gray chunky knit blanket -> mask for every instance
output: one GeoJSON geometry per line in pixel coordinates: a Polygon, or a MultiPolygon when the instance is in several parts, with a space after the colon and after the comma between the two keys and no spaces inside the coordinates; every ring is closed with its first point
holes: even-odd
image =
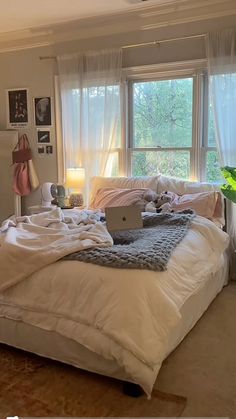
{"type": "Polygon", "coordinates": [[[64,257],[63,260],[74,260],[96,264],[109,267],[129,269],[146,269],[156,271],[163,271],[167,269],[167,264],[172,252],[178,244],[185,236],[190,226],[192,218],[196,215],[190,210],[178,213],[145,214],[143,217],[143,229],[116,232],[112,234],[114,244],[112,247],[100,248],[94,248],[73,253],[64,257]]]}

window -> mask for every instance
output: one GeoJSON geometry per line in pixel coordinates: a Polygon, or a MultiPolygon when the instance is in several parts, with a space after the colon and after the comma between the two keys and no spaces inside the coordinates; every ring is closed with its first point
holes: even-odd
{"type": "MultiPolygon", "coordinates": [[[[75,89],[70,92],[72,96],[71,107],[68,112],[73,115],[73,123],[69,125],[71,144],[76,138],[76,147],[71,147],[71,159],[74,160],[76,154],[74,150],[78,148],[77,139],[82,137],[80,133],[81,129],[77,116],[83,98],[83,116],[89,129],[89,135],[92,140],[87,141],[93,150],[98,151],[107,135],[102,134],[109,132],[109,147],[107,148],[106,173],[113,176],[122,175],[144,176],[159,173],[178,178],[189,179],[212,182],[222,182],[217,150],[212,108],[209,99],[208,79],[205,68],[198,64],[194,70],[195,62],[191,62],[191,68],[186,63],[176,64],[180,67],[175,68],[176,63],[165,66],[155,67],[153,74],[149,68],[136,68],[127,74],[127,82],[120,85],[110,86],[92,86],[81,90],[75,89]],[[118,109],[116,123],[111,126],[112,115],[109,110],[105,119],[103,102],[106,92],[106,109],[114,108],[113,100],[117,98],[116,102],[118,109]]],[[[94,165],[100,160],[97,154],[94,165]]],[[[88,134],[84,131],[83,136],[88,134]]]]}
{"type": "Polygon", "coordinates": [[[166,175],[186,179],[196,179],[211,182],[221,182],[222,180],[216,146],[215,133],[212,108],[209,104],[208,95],[208,80],[201,70],[192,76],[171,77],[167,79],[145,80],[130,80],[129,85],[129,97],[128,104],[129,124],[128,159],[129,173],[135,176],[150,175],[160,172],[166,175]]]}
{"type": "Polygon", "coordinates": [[[131,164],[132,174],[136,176],[141,175],[152,175],[158,171],[162,173],[177,177],[190,178],[190,157],[193,143],[192,138],[192,119],[193,97],[193,78],[184,78],[156,81],[134,82],[131,87],[132,101],[131,105],[133,110],[130,122],[131,126],[130,132],[131,164]]]}

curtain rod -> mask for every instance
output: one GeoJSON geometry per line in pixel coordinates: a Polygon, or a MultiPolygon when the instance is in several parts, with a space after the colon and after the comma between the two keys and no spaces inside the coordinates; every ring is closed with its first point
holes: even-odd
{"type": "MultiPolygon", "coordinates": [[[[204,37],[205,39],[206,34],[196,34],[198,35],[193,35],[181,37],[171,38],[160,40],[159,41],[157,40],[146,42],[134,44],[125,45],[120,48],[124,49],[134,48],[152,45],[154,46],[158,46],[163,43],[173,42],[182,40],[198,38],[204,37]]],[[[41,60],[45,60],[50,59],[56,60],[58,58],[55,56],[39,56],[40,61],[41,60]]]]}

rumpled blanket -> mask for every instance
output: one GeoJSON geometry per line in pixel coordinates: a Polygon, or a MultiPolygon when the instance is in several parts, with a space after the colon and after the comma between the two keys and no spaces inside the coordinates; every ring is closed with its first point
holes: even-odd
{"type": "Polygon", "coordinates": [[[96,248],[70,254],[63,258],[65,260],[75,260],[109,267],[129,269],[146,269],[156,271],[163,271],[167,269],[168,261],[173,251],[177,245],[185,236],[195,215],[192,210],[187,210],[181,213],[144,214],[143,219],[143,229],[125,231],[112,233],[114,244],[112,247],[104,248],[96,248]]]}
{"type": "Polygon", "coordinates": [[[100,221],[100,214],[95,212],[74,210],[68,214],[64,214],[59,207],[50,211],[30,216],[14,217],[3,222],[0,232],[0,292],[23,280],[36,271],[60,259],[67,254],[90,248],[94,246],[101,247],[112,246],[113,241],[105,226],[100,221]]]}

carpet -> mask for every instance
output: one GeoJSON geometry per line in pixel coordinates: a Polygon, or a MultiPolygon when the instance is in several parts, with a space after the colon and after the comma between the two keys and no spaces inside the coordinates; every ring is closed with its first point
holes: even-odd
{"type": "Polygon", "coordinates": [[[178,394],[186,395],[188,402],[183,415],[187,417],[228,417],[236,419],[236,281],[232,281],[228,286],[224,288],[210,306],[204,315],[193,329],[176,349],[164,362],[158,376],[158,389],[178,394]]]}
{"type": "Polygon", "coordinates": [[[64,364],[39,357],[4,345],[0,345],[0,363],[1,367],[0,380],[0,419],[10,416],[91,416],[103,416],[145,416],[149,417],[156,416],[180,416],[186,405],[185,397],[154,390],[151,401],[144,395],[136,399],[127,396],[122,393],[122,385],[121,381],[80,370],[64,364]]]}

